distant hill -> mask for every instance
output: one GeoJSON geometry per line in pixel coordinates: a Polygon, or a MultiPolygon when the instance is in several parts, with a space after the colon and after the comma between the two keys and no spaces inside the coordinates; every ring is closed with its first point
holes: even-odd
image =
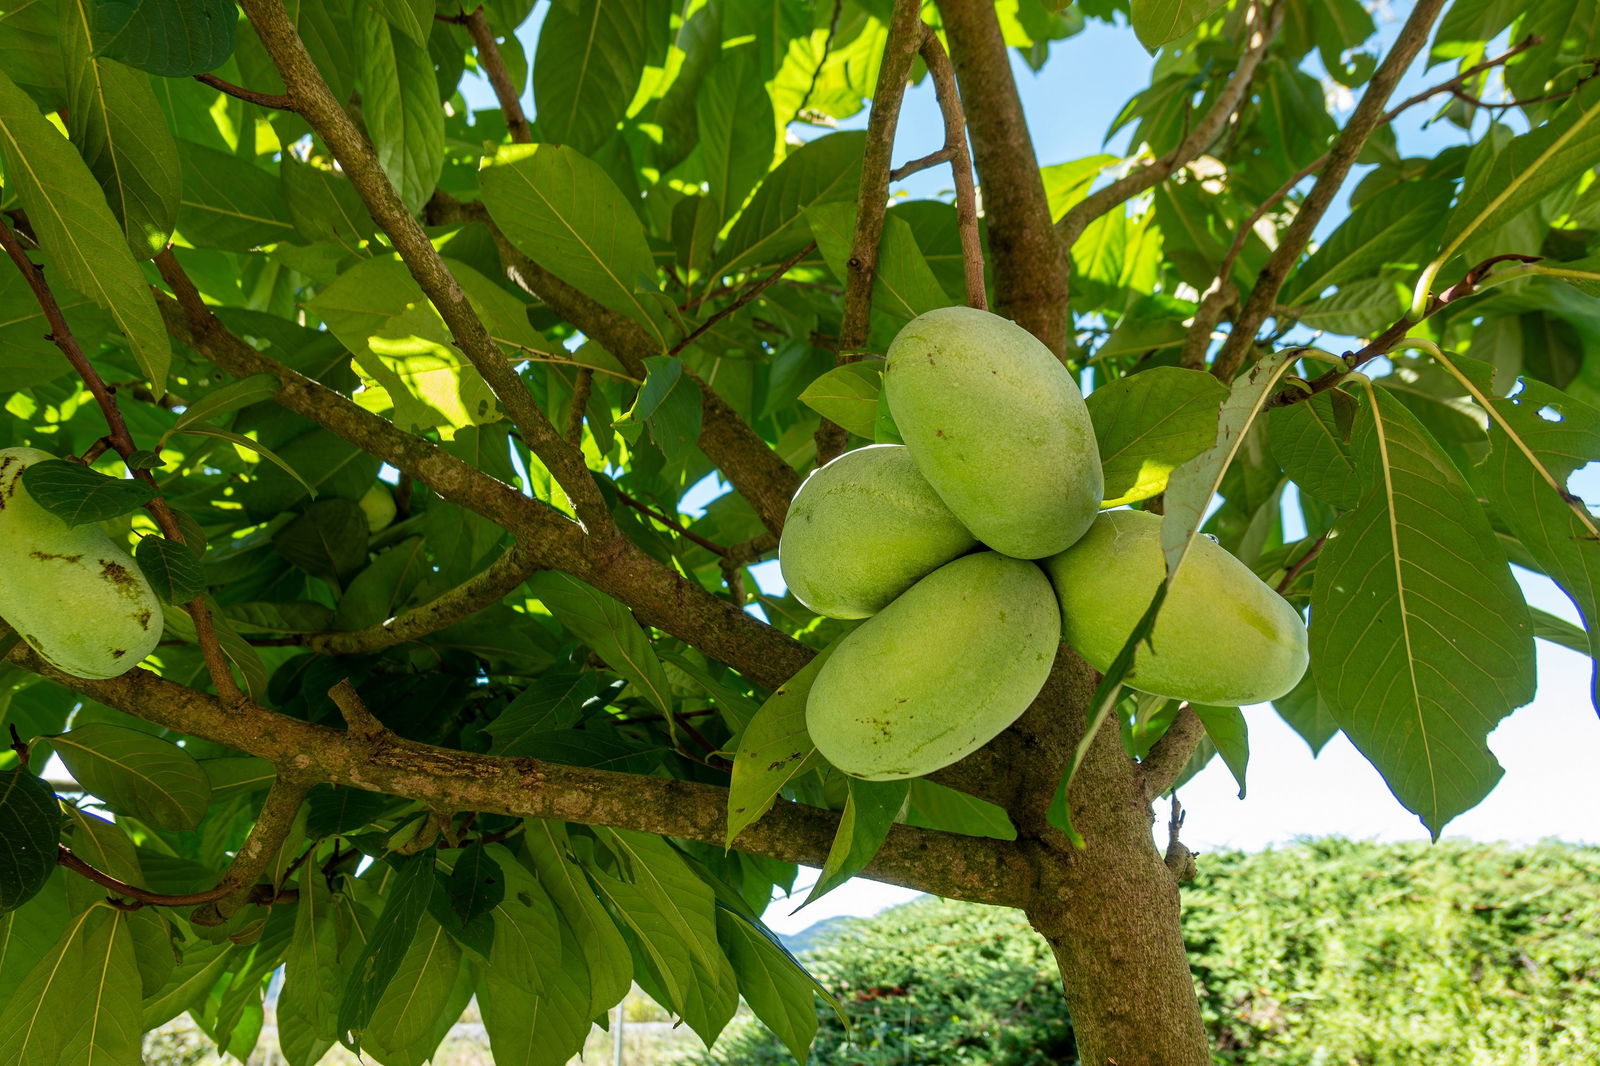
{"type": "Polygon", "coordinates": [[[784,935],[780,933],[779,938],[790,952],[797,954],[812,947],[839,928],[852,923],[867,920],[854,916],[840,915],[818,921],[793,934],[784,935]]]}

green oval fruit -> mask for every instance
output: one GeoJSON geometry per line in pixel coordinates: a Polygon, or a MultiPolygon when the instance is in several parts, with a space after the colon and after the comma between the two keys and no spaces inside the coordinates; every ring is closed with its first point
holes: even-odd
{"type": "MultiPolygon", "coordinates": [[[[1139,691],[1216,706],[1239,706],[1272,700],[1286,694],[1300,681],[1308,665],[1307,630],[1294,608],[1219,544],[1202,535],[1190,547],[1158,615],[1149,644],[1140,644],[1125,683],[1139,691]]],[[[1063,639],[1096,669],[1105,671],[1122,648],[1166,574],[1160,539],[1161,517],[1149,512],[1123,511],[1103,512],[1086,535],[1066,551],[1044,562],[1060,602],[1063,639]]]]}
{"type": "Polygon", "coordinates": [[[386,485],[381,483],[372,485],[358,502],[365,516],[370,533],[375,534],[391,524],[397,513],[397,507],[393,494],[386,485]]]}
{"type": "Polygon", "coordinates": [[[804,604],[822,615],[846,619],[873,616],[925,575],[974,547],[976,542],[919,472],[907,448],[899,445],[874,445],[845,453],[810,474],[790,504],[780,544],[780,568],[790,591],[804,604]]]}
{"type": "Polygon", "coordinates": [[[78,677],[96,679],[115,677],[132,668],[155,648],[162,634],[163,622],[159,601],[133,559],[93,524],[70,527],[30,498],[21,480],[23,471],[34,463],[56,457],[36,449],[19,447],[0,450],[0,617],[4,618],[39,655],[59,670],[78,677]]]}
{"type": "Polygon", "coordinates": [[[842,640],[817,675],[807,701],[807,728],[819,751],[838,769],[861,778],[883,780],[923,775],[955,762],[979,748],[1017,719],[1040,691],[1050,671],[1059,637],[1059,613],[1047,579],[1035,564],[988,552],[965,556],[937,569],[842,640]]]}
{"type": "Polygon", "coordinates": [[[1081,391],[1068,371],[1042,343],[1016,324],[987,312],[962,306],[926,312],[905,325],[889,347],[884,382],[888,406],[917,466],[951,510],[981,542],[999,552],[1023,559],[1043,558],[1067,548],[1090,526],[1102,498],[1103,480],[1098,448],[1081,391]]]}

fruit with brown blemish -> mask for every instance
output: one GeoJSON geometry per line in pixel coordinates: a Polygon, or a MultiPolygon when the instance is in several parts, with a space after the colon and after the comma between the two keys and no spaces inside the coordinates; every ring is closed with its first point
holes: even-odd
{"type": "Polygon", "coordinates": [[[846,637],[837,646],[816,677],[807,701],[807,730],[822,755],[843,772],[875,781],[920,776],[955,762],[985,744],[1019,717],[1039,692],[1048,676],[1059,640],[1059,612],[1048,580],[1036,564],[989,551],[956,559],[929,574],[846,637]]]}
{"type": "MultiPolygon", "coordinates": [[[[1300,681],[1308,665],[1307,631],[1297,611],[1239,560],[1209,538],[1198,537],[1188,551],[1159,612],[1148,644],[1140,644],[1125,683],[1139,691],[1216,706],[1238,706],[1269,701],[1287,694],[1300,681]]],[[[1163,518],[1150,512],[1119,510],[1102,513],[1086,535],[1066,551],[1044,561],[1061,607],[1062,639],[1098,670],[1105,671],[1129,638],[1167,572],[1159,536],[1163,518]]]]}
{"type": "Polygon", "coordinates": [[[779,551],[780,567],[789,590],[805,605],[823,615],[844,619],[865,618],[877,613],[919,579],[975,546],[975,538],[952,514],[920,473],[905,446],[884,444],[866,447],[845,453],[811,474],[794,497],[786,518],[779,551]]]}
{"type": "Polygon", "coordinates": [[[57,457],[37,449],[18,447],[0,450],[0,615],[42,658],[61,671],[81,678],[108,678],[127,672],[153,650],[161,638],[163,625],[159,601],[132,558],[93,523],[71,527],[31,499],[21,476],[30,465],[57,457]]]}

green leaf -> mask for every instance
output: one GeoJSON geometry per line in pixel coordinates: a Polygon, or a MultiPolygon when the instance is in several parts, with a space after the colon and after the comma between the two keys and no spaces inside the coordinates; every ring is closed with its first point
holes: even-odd
{"type": "Polygon", "coordinates": [[[398,968],[410,957],[414,939],[436,886],[434,854],[430,851],[395,862],[396,872],[385,887],[383,910],[351,970],[338,1008],[336,1025],[340,1042],[354,1051],[360,1051],[361,1039],[398,968]]]}
{"type": "Polygon", "coordinates": [[[344,499],[325,499],[312,504],[299,516],[276,532],[272,538],[273,547],[287,561],[316,576],[344,580],[366,565],[369,532],[365,516],[358,505],[344,499]]]}
{"type": "Polygon", "coordinates": [[[204,574],[200,562],[186,545],[154,534],[141,538],[135,549],[135,559],[152,588],[163,601],[170,603],[185,603],[204,592],[206,587],[204,574]]]}
{"type": "Polygon", "coordinates": [[[560,918],[549,895],[528,869],[504,845],[490,844],[483,849],[485,859],[494,865],[500,876],[501,892],[489,909],[494,917],[494,942],[485,976],[494,975],[496,989],[517,998],[535,996],[552,983],[559,968],[561,955],[560,918]]]}
{"type": "Polygon", "coordinates": [[[699,389],[682,376],[682,362],[677,357],[650,356],[643,359],[648,374],[631,409],[613,424],[623,430],[641,423],[649,427],[651,437],[670,462],[685,462],[694,454],[703,419],[703,400],[699,389]]]}
{"type": "Polygon", "coordinates": [[[339,919],[342,912],[335,908],[322,872],[313,861],[301,869],[300,892],[296,905],[293,938],[284,958],[284,976],[276,1007],[279,1045],[289,1066],[315,1066],[337,1040],[336,1005],[340,1000],[344,971],[339,962],[339,919]]]}
{"type": "MultiPolygon", "coordinates": [[[[909,224],[894,214],[885,217],[874,275],[872,311],[905,321],[927,311],[949,305],[949,298],[918,246],[909,224]]],[[[852,253],[856,213],[855,204],[850,202],[829,202],[805,208],[805,218],[829,268],[842,281],[848,281],[848,262],[852,253]]]]}
{"type": "Polygon", "coordinates": [[[355,9],[356,30],[359,42],[360,78],[364,89],[361,107],[367,130],[381,165],[408,210],[417,212],[433,193],[444,165],[445,119],[436,88],[432,61],[427,50],[403,34],[397,35],[388,22],[364,4],[355,9]]]}
{"type": "Polygon", "coordinates": [[[760,927],[729,909],[719,906],[716,915],[719,938],[738,978],[740,993],[755,1014],[803,1066],[819,1023],[812,996],[814,981],[793,956],[760,927]]]}
{"type": "Polygon", "coordinates": [[[1213,707],[1191,705],[1205,727],[1206,735],[1221,755],[1239,787],[1238,798],[1242,800],[1246,794],[1246,771],[1249,755],[1248,737],[1246,723],[1241,710],[1236,707],[1213,707]]]}
{"type": "Polygon", "coordinates": [[[1584,628],[1541,609],[1532,607],[1531,611],[1534,634],[1535,637],[1583,655],[1594,656],[1587,633],[1584,628]]]}
{"type": "Polygon", "coordinates": [[[1293,691],[1273,702],[1273,706],[1281,718],[1306,742],[1315,757],[1325,746],[1340,730],[1318,690],[1315,675],[1309,671],[1293,691]]]}
{"type": "Polygon", "coordinates": [[[273,397],[282,386],[277,377],[267,372],[250,375],[213,390],[188,405],[170,432],[178,432],[189,426],[273,397]]]}
{"type": "Polygon", "coordinates": [[[558,277],[608,309],[627,316],[650,332],[663,350],[668,347],[666,317],[654,296],[656,269],[643,229],[631,206],[603,169],[575,149],[553,144],[502,147],[492,164],[480,172],[483,202],[510,242],[558,277]]]}
{"type": "Polygon", "coordinates": [[[186,77],[212,70],[221,65],[233,53],[237,15],[232,0],[94,0],[94,39],[97,53],[153,74],[171,78],[186,77]]]}
{"type": "Polygon", "coordinates": [[[783,787],[824,763],[806,729],[806,704],[813,681],[838,643],[837,639],[782,685],[763,704],[738,740],[730,782],[727,843],[730,848],[741,831],[761,817],[770,807],[783,787]]]}
{"type": "Polygon", "coordinates": [[[121,223],[128,243],[137,258],[144,258],[164,248],[177,215],[181,174],[177,147],[147,76],[113,60],[95,58],[91,27],[95,5],[89,0],[63,0],[56,9],[67,81],[66,117],[69,132],[121,223]]]}
{"type": "Polygon", "coordinates": [[[541,28],[534,59],[532,85],[540,140],[568,145],[586,154],[596,152],[611,136],[637,90],[648,56],[652,15],[665,15],[665,6],[636,0],[593,0],[580,4],[553,4],[541,28]]]}
{"type": "Polygon", "coordinates": [[[644,631],[628,609],[615,599],[560,571],[545,570],[531,577],[525,585],[575,637],[587,645],[614,671],[636,685],[655,708],[669,717],[672,711],[672,698],[665,670],[644,631]]]}
{"type": "Polygon", "coordinates": [[[261,700],[265,693],[268,678],[266,668],[254,646],[242,638],[232,626],[227,617],[211,597],[206,596],[206,605],[210,612],[220,648],[244,680],[246,692],[255,700],[261,700]]]}
{"type": "Polygon", "coordinates": [[[531,682],[484,729],[494,738],[493,753],[505,755],[527,755],[536,749],[537,742],[531,740],[544,733],[570,728],[579,720],[584,703],[596,694],[599,679],[592,670],[564,669],[545,674],[531,682]]]}
{"type": "Polygon", "coordinates": [[[164,829],[195,829],[212,801],[209,779],[194,758],[172,742],[134,729],[103,723],[88,723],[51,739],[56,753],[86,791],[103,800],[110,809],[164,829]]]}
{"type": "Polygon", "coordinates": [[[446,893],[452,910],[463,926],[493,911],[506,896],[505,876],[496,860],[489,855],[482,844],[475,842],[464,849],[458,858],[446,883],[446,893]]]}
{"type": "Polygon", "coordinates": [[[5,845],[0,851],[0,914],[14,911],[33,898],[48,881],[55,868],[62,819],[59,804],[50,786],[22,766],[0,772],[0,839],[5,845]]]}
{"type": "Polygon", "coordinates": [[[1487,140],[1471,160],[1460,197],[1445,226],[1443,247],[1433,262],[1443,266],[1475,235],[1498,227],[1591,168],[1600,156],[1600,91],[1590,84],[1564,105],[1549,122],[1515,138],[1497,152],[1487,140]]]}
{"type": "Polygon", "coordinates": [[[589,976],[589,999],[581,1011],[587,1033],[588,1021],[620,1000],[631,987],[634,971],[626,942],[581,870],[569,857],[570,843],[562,824],[541,820],[527,820],[524,847],[541,886],[546,890],[573,934],[578,957],[586,962],[589,976]]]}
{"type": "Polygon", "coordinates": [[[399,31],[420,48],[426,48],[433,28],[434,4],[429,0],[359,0],[383,16],[395,30],[399,31]]]}
{"type": "Polygon", "coordinates": [[[799,399],[820,414],[858,436],[873,439],[877,431],[879,398],[881,392],[882,364],[876,360],[862,360],[835,367],[814,380],[801,394],[799,399]]]}
{"type": "Polygon", "coordinates": [[[281,193],[289,216],[302,238],[309,241],[332,241],[353,252],[359,243],[373,234],[374,224],[352,183],[344,176],[310,163],[303,163],[285,152],[280,162],[281,193]]]}
{"type": "Polygon", "coordinates": [[[805,209],[821,203],[852,200],[857,196],[865,132],[850,131],[830,134],[811,141],[793,151],[764,181],[736,220],[719,255],[718,274],[734,274],[760,265],[778,263],[804,246],[811,237],[805,209]]]}
{"type": "Polygon", "coordinates": [[[1005,810],[999,806],[922,778],[914,778],[911,783],[906,819],[907,824],[962,834],[1008,840],[1016,839],[1016,830],[1005,810]]]}
{"type": "Polygon", "coordinates": [[[1131,0],[1131,22],[1140,42],[1152,53],[1161,45],[1185,35],[1222,6],[1225,0],[1131,0]]]}
{"type": "Polygon", "coordinates": [[[1438,360],[1466,386],[1471,397],[1490,414],[1490,451],[1474,474],[1477,484],[1484,489],[1495,511],[1542,568],[1572,600],[1586,624],[1587,654],[1597,661],[1591,689],[1592,704],[1600,711],[1600,534],[1600,521],[1568,487],[1573,474],[1600,455],[1600,411],[1543,383],[1525,378],[1509,398],[1493,387],[1494,369],[1481,361],[1443,353],[1438,360]]]}
{"type": "MultiPolygon", "coordinates": [[[[15,910],[0,915],[0,1004],[9,1003],[33,966],[53,948],[72,915],[64,880],[72,875],[63,870],[53,874],[33,898],[15,910]]],[[[59,817],[59,806],[54,813],[59,817]]]]}
{"type": "Polygon", "coordinates": [[[124,1066],[141,1061],[140,978],[125,914],[98,903],[75,915],[50,953],[39,959],[0,1013],[0,1061],[58,1066],[124,1066]]]}
{"type": "Polygon", "coordinates": [[[30,465],[23,473],[24,487],[35,502],[68,525],[75,526],[104,521],[135,511],[157,495],[156,490],[142,481],[115,478],[100,474],[82,465],[62,460],[45,460],[30,465]]]}
{"type": "Polygon", "coordinates": [[[183,171],[181,206],[176,224],[183,240],[196,247],[243,252],[264,245],[293,240],[297,235],[281,195],[279,178],[253,161],[182,139],[177,144],[183,171]]]}
{"type": "Polygon", "coordinates": [[[1534,696],[1533,640],[1527,608],[1476,496],[1447,457],[1401,402],[1383,390],[1369,389],[1353,443],[1364,494],[1360,506],[1339,517],[1320,556],[1312,596],[1310,646],[1317,687],[1337,723],[1383,775],[1394,794],[1437,836],[1446,822],[1484,798],[1502,772],[1484,740],[1502,718],[1534,696]]]}
{"type": "Polygon", "coordinates": [[[876,854],[904,806],[910,787],[910,781],[869,781],[847,776],[845,781],[847,792],[846,805],[824,866],[804,905],[809,905],[863,870],[876,854]]]}
{"type": "Polygon", "coordinates": [[[419,584],[431,574],[431,566],[424,552],[424,538],[411,537],[381,554],[356,576],[340,599],[332,624],[333,629],[348,631],[382,623],[398,614],[405,604],[410,602],[419,584]]]}
{"type": "Polygon", "coordinates": [[[1273,456],[1300,488],[1321,500],[1345,510],[1356,507],[1361,497],[1361,487],[1349,446],[1349,428],[1340,424],[1338,406],[1355,404],[1349,394],[1334,390],[1312,397],[1308,400],[1272,411],[1269,417],[1271,449],[1273,456]]]}
{"type": "Polygon", "coordinates": [[[1295,308],[1286,308],[1283,312],[1286,318],[1291,316],[1308,328],[1345,336],[1363,336],[1376,332],[1398,320],[1404,309],[1400,287],[1394,281],[1380,278],[1371,278],[1349,282],[1330,295],[1295,308]]]}
{"type": "Polygon", "coordinates": [[[728,218],[766,174],[773,161],[775,120],[771,98],[767,92],[752,46],[724,49],[705,78],[695,102],[700,147],[713,203],[718,207],[716,218],[728,218]]]}
{"type": "Polygon", "coordinates": [[[1205,450],[1214,441],[1217,411],[1227,396],[1227,387],[1207,372],[1173,367],[1158,367],[1110,382],[1094,390],[1085,398],[1099,445],[1105,480],[1105,499],[1101,507],[1113,507],[1148,498],[1164,491],[1172,470],[1205,450]]]}
{"type": "Polygon", "coordinates": [[[405,1066],[421,1066],[430,1059],[451,1026],[458,1020],[470,997],[470,977],[465,971],[461,949],[438,922],[423,914],[406,954],[402,957],[362,1036],[363,1045],[377,1061],[405,1066]]]}
{"type": "Polygon", "coordinates": [[[305,489],[306,493],[314,497],[317,489],[308,482],[291,466],[274,452],[252,439],[230,431],[207,425],[192,424],[173,432],[196,436],[209,437],[227,441],[235,446],[259,455],[279,468],[305,489]]]}
{"type": "Polygon", "coordinates": [[[1388,268],[1414,269],[1423,265],[1429,252],[1436,247],[1443,228],[1452,186],[1449,181],[1409,181],[1392,187],[1361,203],[1288,279],[1281,302],[1292,306],[1318,299],[1330,287],[1371,278],[1388,268]]]}
{"type": "Polygon", "coordinates": [[[164,393],[171,356],[170,344],[149,287],[97,182],[82,158],[38,110],[30,98],[0,70],[0,154],[5,160],[8,196],[14,193],[24,208],[48,262],[62,281],[92,298],[115,319],[118,332],[131,347],[140,369],[158,396],[164,393]]]}

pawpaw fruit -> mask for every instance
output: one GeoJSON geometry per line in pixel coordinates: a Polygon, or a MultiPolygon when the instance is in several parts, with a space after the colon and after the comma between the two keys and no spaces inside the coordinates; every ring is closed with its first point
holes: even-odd
{"type": "Polygon", "coordinates": [[[375,534],[388,527],[396,517],[397,507],[395,499],[390,489],[381,482],[369,488],[358,502],[367,522],[369,533],[375,534]]]}
{"type": "Polygon", "coordinates": [[[790,504],[779,547],[780,568],[789,589],[801,602],[819,614],[842,619],[865,618],[877,613],[923,576],[974,547],[976,542],[919,472],[906,447],[898,445],[874,445],[844,453],[808,476],[790,504]]]}
{"type": "MultiPolygon", "coordinates": [[[[1160,609],[1148,644],[1141,643],[1124,683],[1140,691],[1214,706],[1238,706],[1268,701],[1286,694],[1300,681],[1308,665],[1307,631],[1297,611],[1239,560],[1209,538],[1201,536],[1192,544],[1160,609]]],[[[1150,512],[1119,510],[1102,513],[1081,540],[1044,563],[1060,603],[1062,639],[1098,670],[1105,671],[1124,645],[1166,574],[1160,539],[1161,517],[1150,512]]]]}
{"type": "Polygon", "coordinates": [[[1103,496],[1103,476],[1098,447],[1081,392],[1069,372],[1045,345],[1016,324],[986,311],[951,306],[926,313],[906,323],[888,348],[884,382],[887,404],[919,470],[959,520],[987,547],[1020,559],[1039,559],[1064,550],[1088,529],[1103,496]]]}
{"type": "Polygon", "coordinates": [[[39,505],[28,494],[22,480],[23,471],[34,463],[57,458],[46,452],[24,446],[0,450],[0,614],[45,661],[65,673],[95,680],[117,676],[132,668],[155,648],[163,632],[160,602],[131,556],[92,524],[71,527],[39,505]]]}
{"type": "Polygon", "coordinates": [[[843,772],[867,779],[884,780],[923,775],[955,762],[982,746],[1018,718],[1044,686],[1059,642],[1059,612],[1047,578],[1036,564],[989,551],[960,557],[932,572],[840,641],[816,677],[808,697],[806,718],[809,734],[823,756],[843,772]]]}

